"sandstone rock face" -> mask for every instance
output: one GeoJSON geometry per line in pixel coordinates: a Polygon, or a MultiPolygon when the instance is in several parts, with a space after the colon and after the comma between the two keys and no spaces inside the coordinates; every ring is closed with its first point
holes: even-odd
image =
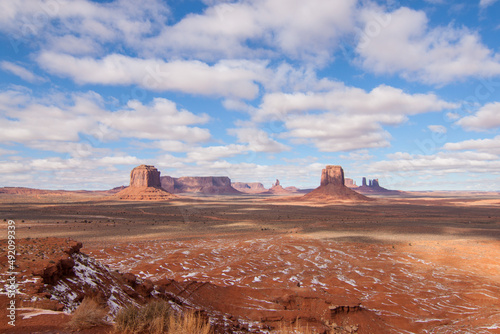
{"type": "Polygon", "coordinates": [[[325,186],[329,184],[339,185],[340,186],[344,186],[344,175],[342,167],[340,166],[327,165],[325,169],[322,170],[321,182],[320,186],[325,186]]]}
{"type": "Polygon", "coordinates": [[[160,173],[154,166],[146,165],[141,165],[136,167],[131,171],[130,178],[130,187],[161,187],[160,177],[160,173]]]}
{"type": "Polygon", "coordinates": [[[322,170],[321,180],[321,184],[319,187],[302,197],[303,200],[326,201],[367,201],[371,199],[352,190],[344,185],[344,173],[341,166],[329,166],[322,170]]]}
{"type": "Polygon", "coordinates": [[[206,177],[187,177],[173,178],[169,176],[164,176],[160,178],[162,188],[174,193],[198,193],[207,194],[230,195],[240,194],[239,191],[232,187],[230,177],[216,177],[212,176],[206,177]]]}
{"type": "Polygon", "coordinates": [[[262,183],[256,182],[247,183],[241,182],[234,182],[233,184],[232,182],[232,187],[241,192],[246,193],[254,193],[252,194],[266,192],[267,190],[263,185],[262,183]]]}
{"type": "Polygon", "coordinates": [[[355,188],[357,187],[356,183],[353,179],[349,178],[345,178],[345,186],[346,186],[350,188],[355,188]]]}
{"type": "Polygon", "coordinates": [[[122,190],[114,195],[118,198],[124,200],[138,200],[140,201],[145,200],[149,201],[168,200],[175,197],[174,195],[161,188],[160,173],[154,166],[146,165],[141,165],[132,169],[130,176],[130,186],[122,190]]]}
{"type": "Polygon", "coordinates": [[[369,179],[367,185],[366,179],[367,181],[366,177],[363,177],[363,185],[357,188],[356,189],[357,192],[364,194],[382,195],[395,196],[403,195],[405,193],[400,191],[394,190],[390,190],[380,186],[379,181],[378,179],[369,179]]]}

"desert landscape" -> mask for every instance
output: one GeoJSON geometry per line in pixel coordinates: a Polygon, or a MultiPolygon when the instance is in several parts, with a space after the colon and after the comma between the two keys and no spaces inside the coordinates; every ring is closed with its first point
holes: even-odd
{"type": "MultiPolygon", "coordinates": [[[[327,166],[322,172],[320,186],[304,195],[295,189],[273,191],[249,186],[249,193],[243,193],[217,178],[184,179],[191,191],[173,194],[162,188],[165,180],[154,166],[142,165],[131,171],[131,185],[104,192],[64,192],[4,187],[0,193],[2,229],[7,230],[9,220],[16,223],[17,306],[16,327],[1,327],[4,333],[70,333],[71,318],[87,295],[98,296],[106,311],[106,322],[77,332],[88,333],[113,333],[113,321],[120,309],[132,305],[139,307],[157,299],[166,300],[178,311],[194,310],[209,322],[213,333],[500,333],[500,197],[498,193],[415,193],[368,189],[372,195],[363,195],[344,185],[344,175],[341,166],[327,166]],[[294,329],[284,331],[284,325],[294,329]]],[[[2,277],[2,318],[8,317],[8,297],[7,257],[1,257],[2,277]]],[[[0,247],[6,253],[9,244],[3,238],[0,247]]]]}

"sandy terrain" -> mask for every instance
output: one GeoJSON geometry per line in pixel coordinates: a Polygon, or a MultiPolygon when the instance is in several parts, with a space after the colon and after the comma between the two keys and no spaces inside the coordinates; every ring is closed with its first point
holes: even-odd
{"type": "MultiPolygon", "coordinates": [[[[373,202],[353,203],[337,203],[299,202],[293,197],[267,196],[235,196],[185,197],[163,202],[127,202],[80,194],[76,197],[61,195],[58,199],[48,196],[35,198],[23,195],[0,195],[0,217],[17,221],[17,238],[69,237],[83,243],[82,252],[121,272],[131,272],[144,279],[148,278],[200,308],[227,316],[255,331],[273,327],[280,321],[300,318],[319,329],[353,326],[360,333],[500,333],[500,198],[496,194],[474,195],[447,193],[432,197],[432,193],[420,193],[418,197],[380,198],[373,202]]],[[[1,222],[1,237],[6,238],[6,222],[1,222]]],[[[48,317],[42,314],[31,319],[48,317]]]]}

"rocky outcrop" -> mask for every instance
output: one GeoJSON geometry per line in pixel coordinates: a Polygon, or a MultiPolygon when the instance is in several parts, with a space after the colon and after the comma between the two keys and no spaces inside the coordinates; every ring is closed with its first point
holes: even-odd
{"type": "Polygon", "coordinates": [[[162,188],[173,193],[198,193],[210,195],[237,195],[241,192],[232,187],[231,182],[228,176],[220,177],[211,176],[205,177],[187,177],[173,178],[169,176],[164,176],[160,178],[162,188]]]}
{"type": "Polygon", "coordinates": [[[157,187],[157,188],[161,187],[160,178],[160,173],[154,166],[148,165],[141,165],[136,167],[131,171],[130,178],[130,186],[133,187],[157,187]]]}
{"type": "Polygon", "coordinates": [[[256,182],[247,183],[241,182],[234,182],[233,184],[232,182],[232,187],[241,192],[245,193],[249,193],[253,194],[266,192],[267,190],[263,185],[262,183],[256,182]]]}
{"type": "Polygon", "coordinates": [[[349,201],[367,201],[371,199],[352,190],[344,185],[344,173],[341,166],[335,166],[329,165],[324,169],[322,171],[321,180],[321,184],[319,187],[302,197],[303,200],[328,201],[334,200],[349,201]]]}
{"type": "Polygon", "coordinates": [[[281,184],[280,183],[279,179],[276,179],[276,182],[274,183],[270,189],[265,192],[261,193],[263,194],[276,195],[283,195],[297,193],[299,190],[295,187],[291,187],[283,188],[281,184]]]}
{"type": "Polygon", "coordinates": [[[325,169],[322,170],[321,181],[320,186],[325,186],[329,184],[340,186],[344,186],[344,176],[343,169],[339,166],[328,165],[325,169]]]}
{"type": "Polygon", "coordinates": [[[349,178],[345,178],[345,186],[349,187],[350,188],[357,188],[356,182],[353,179],[349,178]]]}
{"type": "Polygon", "coordinates": [[[122,190],[114,195],[118,198],[124,200],[154,201],[163,200],[169,200],[175,197],[175,196],[165,190],[161,186],[160,173],[154,166],[146,165],[142,165],[132,169],[130,176],[130,186],[122,190]]]}
{"type": "Polygon", "coordinates": [[[400,191],[394,190],[390,190],[380,186],[379,181],[378,179],[368,179],[368,183],[367,184],[367,179],[368,178],[364,177],[363,178],[362,186],[356,188],[356,191],[363,194],[382,195],[393,195],[395,196],[404,194],[405,193],[400,191]]]}

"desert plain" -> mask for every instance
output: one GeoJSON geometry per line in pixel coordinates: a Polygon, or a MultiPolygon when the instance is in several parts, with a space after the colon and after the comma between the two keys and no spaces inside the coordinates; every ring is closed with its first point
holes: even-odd
{"type": "MultiPolygon", "coordinates": [[[[102,264],[111,271],[133,274],[140,281],[153,282],[154,292],[175,298],[182,304],[202,311],[219,325],[219,332],[260,333],[272,332],[282,322],[297,323],[322,333],[499,333],[500,327],[500,197],[497,193],[439,192],[404,193],[400,196],[371,196],[376,200],[364,202],[306,202],[296,195],[259,195],[213,196],[179,195],[169,201],[121,201],[108,194],[59,192],[25,194],[0,194],[0,205],[2,237],[6,236],[7,220],[15,220],[18,254],[20,303],[15,328],[6,327],[3,320],[0,330],[7,333],[70,333],[63,325],[69,318],[70,302],[59,296],[66,313],[60,309],[44,312],[39,291],[36,298],[29,295],[28,285],[42,282],[34,276],[38,261],[51,261],[51,244],[70,239],[82,243],[81,253],[102,264]]],[[[49,291],[59,284],[55,281],[37,288],[49,291]]],[[[1,269],[5,286],[6,258],[2,255],[1,269]]],[[[2,318],[6,317],[6,296],[2,295],[2,318]]],[[[87,331],[109,333],[111,326],[87,331]]],[[[2,252],[6,252],[6,240],[1,241],[2,252]]],[[[46,292],[46,299],[58,299],[46,292]]]]}

